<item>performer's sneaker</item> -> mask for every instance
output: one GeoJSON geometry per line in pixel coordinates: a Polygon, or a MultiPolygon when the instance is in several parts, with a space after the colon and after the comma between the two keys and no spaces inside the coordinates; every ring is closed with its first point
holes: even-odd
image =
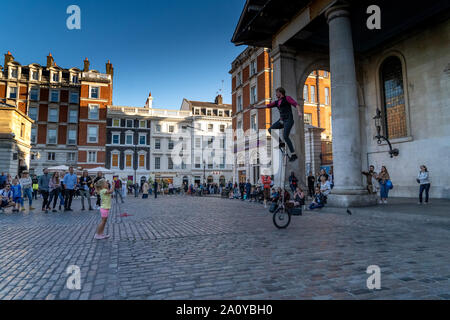
{"type": "Polygon", "coordinates": [[[297,158],[296,154],[292,154],[289,160],[291,161],[289,162],[292,162],[296,160],[297,160],[297,158]]]}

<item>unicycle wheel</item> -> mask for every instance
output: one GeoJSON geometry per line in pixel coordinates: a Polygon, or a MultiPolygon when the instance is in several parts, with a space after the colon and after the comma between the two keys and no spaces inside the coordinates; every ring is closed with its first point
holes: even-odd
{"type": "Polygon", "coordinates": [[[285,228],[290,224],[291,218],[291,214],[281,208],[280,208],[276,210],[273,215],[273,222],[276,227],[280,229],[284,229],[285,228]]]}

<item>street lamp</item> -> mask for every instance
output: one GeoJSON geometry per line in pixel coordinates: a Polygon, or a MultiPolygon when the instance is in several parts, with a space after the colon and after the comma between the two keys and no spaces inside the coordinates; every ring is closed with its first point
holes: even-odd
{"type": "Polygon", "coordinates": [[[375,123],[376,131],[377,129],[377,134],[375,137],[379,146],[382,142],[382,140],[386,141],[388,144],[390,150],[389,151],[390,157],[392,158],[399,155],[399,151],[397,148],[393,149],[391,143],[388,138],[382,135],[381,134],[381,121],[382,117],[381,112],[379,108],[377,108],[376,112],[376,116],[373,117],[375,123]]]}

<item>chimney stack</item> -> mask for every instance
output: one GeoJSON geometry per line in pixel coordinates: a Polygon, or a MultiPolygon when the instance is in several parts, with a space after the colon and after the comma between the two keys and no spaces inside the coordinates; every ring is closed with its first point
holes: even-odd
{"type": "Polygon", "coordinates": [[[222,94],[221,96],[220,94],[216,96],[215,100],[215,104],[222,105],[223,103],[223,99],[222,94]]]}
{"type": "Polygon", "coordinates": [[[90,63],[87,57],[86,57],[84,61],[84,67],[83,71],[86,72],[90,71],[89,70],[90,63]]]}
{"type": "Polygon", "coordinates": [[[47,68],[49,68],[53,66],[54,66],[54,58],[53,58],[51,53],[49,53],[49,55],[47,57],[47,68]]]}
{"type": "Polygon", "coordinates": [[[12,61],[14,61],[14,57],[12,55],[10,51],[8,51],[7,54],[3,55],[5,56],[4,61],[4,66],[6,69],[7,63],[8,63],[12,61]]]}
{"type": "Polygon", "coordinates": [[[114,70],[113,66],[110,62],[110,60],[108,60],[108,62],[106,64],[106,73],[112,76],[113,76],[114,70]]]}
{"type": "Polygon", "coordinates": [[[151,92],[150,92],[148,97],[146,101],[145,108],[152,108],[153,96],[152,98],[151,92]]]}

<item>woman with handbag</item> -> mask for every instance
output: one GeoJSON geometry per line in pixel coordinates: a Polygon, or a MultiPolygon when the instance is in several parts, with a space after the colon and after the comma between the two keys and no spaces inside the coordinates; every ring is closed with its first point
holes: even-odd
{"type": "Polygon", "coordinates": [[[380,173],[377,175],[377,179],[379,183],[380,187],[380,204],[387,204],[387,200],[390,188],[391,190],[392,188],[392,182],[391,182],[389,174],[385,166],[382,166],[381,169],[380,173]]]}
{"type": "Polygon", "coordinates": [[[418,205],[422,204],[422,199],[423,191],[425,191],[425,204],[428,204],[429,198],[429,193],[430,185],[429,174],[426,166],[425,165],[421,165],[420,167],[420,171],[417,177],[416,181],[420,184],[419,193],[419,200],[418,205]]]}

